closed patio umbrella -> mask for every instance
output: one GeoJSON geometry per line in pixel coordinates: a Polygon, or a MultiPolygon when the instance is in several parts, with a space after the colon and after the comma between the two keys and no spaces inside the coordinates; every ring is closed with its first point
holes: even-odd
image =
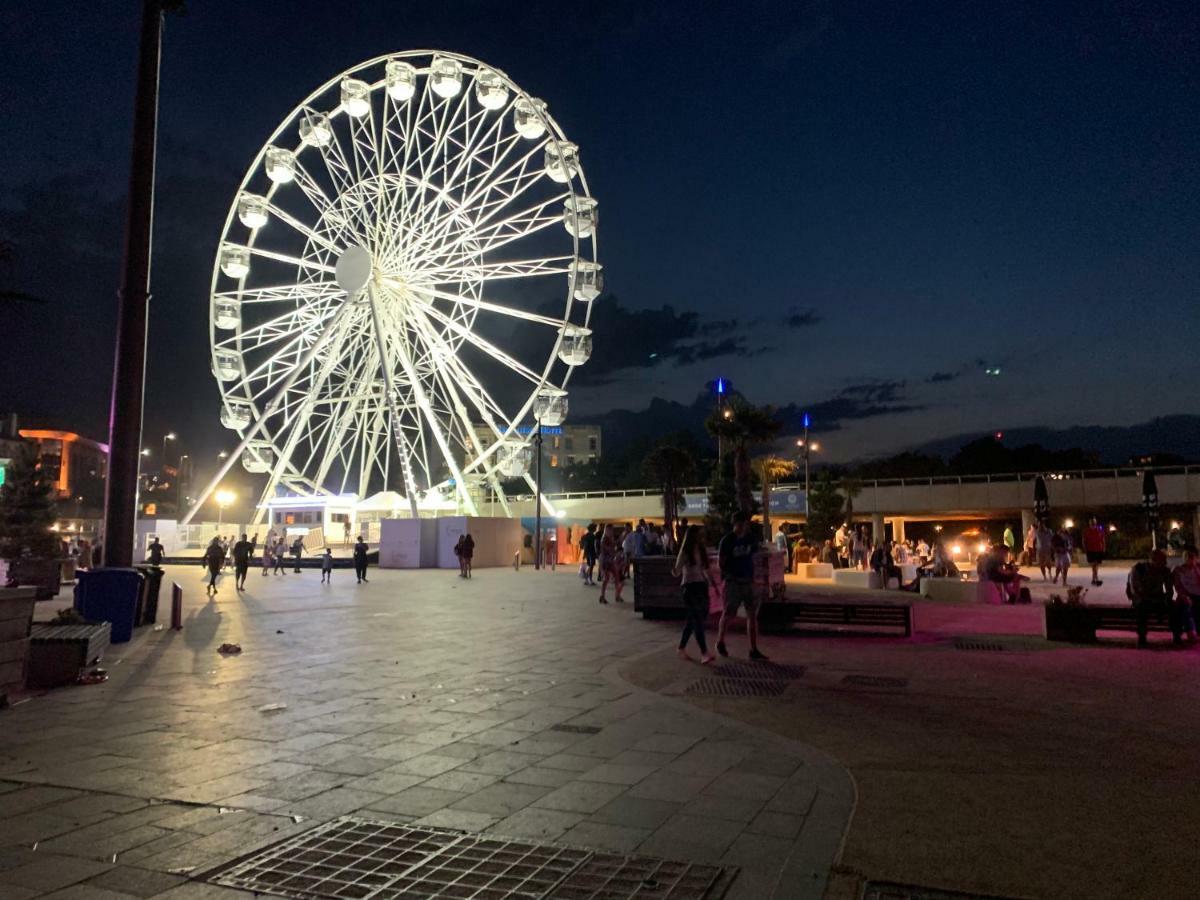
{"type": "Polygon", "coordinates": [[[1036,520],[1048,522],[1049,516],[1049,500],[1047,488],[1043,476],[1038,475],[1034,483],[1034,512],[1036,520]]]}
{"type": "Polygon", "coordinates": [[[1158,522],[1158,494],[1156,480],[1153,471],[1145,470],[1143,477],[1142,492],[1143,496],[1142,500],[1144,509],[1146,513],[1148,526],[1152,539],[1152,548],[1157,549],[1156,533],[1158,522]]]}

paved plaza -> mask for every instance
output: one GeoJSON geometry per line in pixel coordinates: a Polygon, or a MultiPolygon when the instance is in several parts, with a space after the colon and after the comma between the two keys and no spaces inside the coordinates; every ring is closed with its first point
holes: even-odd
{"type": "Polygon", "coordinates": [[[105,659],[109,682],[36,695],[0,717],[0,897],[9,900],[46,896],[61,900],[124,900],[129,897],[232,898],[251,894],[209,883],[205,873],[253,851],[350,814],[377,821],[407,823],[666,859],[737,866],[729,898],[820,897],[853,812],[854,786],[847,770],[807,745],[629,684],[617,670],[672,643],[677,625],[643,622],[627,604],[601,607],[572,574],[483,569],[469,582],[442,571],[373,571],[370,585],[356,586],[347,572],[335,572],[333,587],[319,585],[317,572],[264,578],[254,571],[247,592],[236,594],[228,577],[215,600],[205,600],[199,567],[168,567],[166,579],[186,588],[183,632],[143,630],[131,644],[113,646],[105,659]],[[240,656],[217,653],[224,641],[242,645],[240,656]]]}

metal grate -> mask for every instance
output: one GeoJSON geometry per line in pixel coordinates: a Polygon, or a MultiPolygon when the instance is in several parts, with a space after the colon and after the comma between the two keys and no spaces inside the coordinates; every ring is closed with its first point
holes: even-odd
{"type": "Polygon", "coordinates": [[[954,646],[956,650],[979,651],[1003,651],[1005,646],[995,641],[981,640],[962,638],[956,638],[954,642],[954,646]]]}
{"type": "Polygon", "coordinates": [[[787,682],[783,681],[758,678],[703,678],[688,686],[685,693],[693,695],[740,696],[777,696],[783,693],[787,686],[787,682]]]}
{"type": "Polygon", "coordinates": [[[1003,897],[930,888],[882,882],[868,882],[864,887],[861,900],[1010,900],[1003,897]]]}
{"type": "Polygon", "coordinates": [[[568,733],[593,735],[599,733],[602,729],[597,726],[574,725],[568,724],[557,724],[552,726],[548,730],[568,733]]]}
{"type": "Polygon", "coordinates": [[[730,663],[723,663],[713,670],[720,676],[731,678],[746,678],[795,680],[801,677],[806,670],[803,665],[780,664],[769,662],[746,662],[738,661],[730,663]]]}
{"type": "Polygon", "coordinates": [[[346,816],[242,858],[209,875],[212,883],[266,894],[310,900],[431,900],[450,897],[465,900],[683,900],[719,900],[736,874],[736,868],[622,856],[492,836],[382,822],[346,816]]]}
{"type": "Polygon", "coordinates": [[[842,683],[847,685],[865,687],[894,688],[903,688],[908,686],[908,679],[899,677],[864,675],[848,675],[843,678],[842,683]]]}
{"type": "Polygon", "coordinates": [[[596,853],[548,896],[547,900],[657,900],[664,897],[673,900],[699,900],[719,895],[713,889],[720,886],[720,894],[728,884],[727,871],[718,866],[667,861],[641,857],[628,857],[596,853]]]}

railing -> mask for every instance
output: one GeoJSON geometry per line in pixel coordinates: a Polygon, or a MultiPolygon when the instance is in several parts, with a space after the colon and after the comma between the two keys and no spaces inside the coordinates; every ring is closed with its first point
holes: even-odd
{"type": "MultiPolygon", "coordinates": [[[[1179,465],[1158,467],[1114,467],[1080,470],[1067,470],[1055,472],[1023,472],[973,475],[944,475],[923,477],[862,480],[858,482],[863,490],[885,487],[926,487],[940,485],[1023,483],[1032,483],[1039,475],[1046,479],[1049,489],[1058,480],[1141,478],[1147,470],[1157,475],[1200,475],[1200,465],[1179,465]]],[[[657,496],[662,492],[657,488],[641,488],[604,491],[563,492],[547,492],[544,496],[550,501],[600,499],[657,496]]],[[[773,485],[773,491],[804,491],[803,482],[790,482],[773,485]]],[[[703,485],[682,488],[682,493],[708,496],[708,486],[703,485]]],[[[508,497],[511,502],[534,501],[534,494],[524,494],[508,497]]]]}

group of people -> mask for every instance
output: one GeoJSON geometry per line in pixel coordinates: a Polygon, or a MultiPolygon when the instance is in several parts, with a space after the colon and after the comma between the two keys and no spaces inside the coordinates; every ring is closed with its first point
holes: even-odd
{"type": "Polygon", "coordinates": [[[647,556],[669,555],[678,546],[679,536],[685,533],[688,527],[687,519],[681,519],[676,533],[660,525],[648,524],[641,518],[634,527],[606,524],[600,530],[596,523],[590,523],[579,541],[581,556],[579,574],[585,586],[596,586],[597,567],[601,585],[599,603],[608,604],[607,591],[609,583],[613,584],[615,602],[623,602],[622,591],[634,559],[647,556]]]}
{"type": "Polygon", "coordinates": [[[1183,561],[1172,570],[1168,564],[1166,553],[1159,549],[1152,550],[1149,559],[1139,562],[1132,567],[1127,580],[1126,594],[1136,610],[1138,646],[1147,646],[1148,625],[1151,618],[1167,621],[1176,644],[1182,643],[1185,636],[1194,643],[1197,638],[1195,608],[1200,602],[1200,552],[1194,544],[1183,547],[1183,561]]]}
{"type": "Polygon", "coordinates": [[[454,552],[458,560],[460,569],[459,576],[468,579],[472,577],[472,566],[475,544],[473,537],[468,532],[464,532],[458,539],[454,548],[454,552]]]}
{"type": "MultiPolygon", "coordinates": [[[[214,536],[201,558],[201,564],[208,572],[207,594],[216,594],[218,580],[224,568],[231,565],[234,572],[235,591],[245,590],[245,580],[258,547],[259,536],[256,532],[250,539],[245,532],[236,542],[230,537],[214,536]]],[[[289,546],[285,535],[276,533],[272,530],[268,535],[261,554],[263,577],[269,573],[286,574],[285,561],[289,554],[294,558],[293,574],[300,574],[300,559],[306,551],[303,536],[297,535],[289,546]]],[[[368,545],[360,535],[352,551],[357,583],[367,583],[368,545]]],[[[334,562],[331,548],[326,547],[321,557],[321,582],[330,585],[334,562]]],[[[148,549],[149,561],[157,566],[162,560],[162,545],[156,540],[148,549]]]]}

